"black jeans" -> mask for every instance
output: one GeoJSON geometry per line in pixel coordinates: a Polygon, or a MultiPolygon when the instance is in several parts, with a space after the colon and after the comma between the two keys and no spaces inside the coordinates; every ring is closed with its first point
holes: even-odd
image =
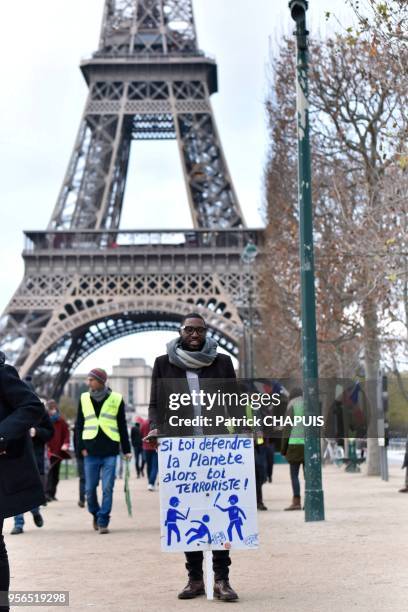
{"type": "Polygon", "coordinates": [[[143,476],[144,474],[145,458],[142,447],[137,447],[135,446],[133,447],[135,459],[135,464],[137,476],[138,478],[142,475],[143,476]]]}
{"type": "MultiPolygon", "coordinates": [[[[213,564],[213,568],[215,580],[228,580],[229,572],[229,567],[231,563],[230,555],[228,550],[217,550],[212,552],[213,564]]],[[[193,580],[202,580],[203,576],[203,570],[202,566],[203,562],[203,551],[195,551],[193,552],[185,552],[186,562],[186,568],[188,571],[189,578],[193,580]]]]}
{"type": "Polygon", "coordinates": [[[266,452],[266,448],[264,445],[255,446],[255,468],[256,486],[256,490],[257,504],[263,504],[262,486],[266,480],[267,469],[266,452]]]}
{"type": "Polygon", "coordinates": [[[291,463],[290,466],[290,472],[293,494],[294,497],[300,497],[301,493],[300,490],[300,486],[299,475],[300,467],[302,464],[303,470],[303,474],[304,472],[304,464],[302,463],[291,463]]]}
{"type": "Polygon", "coordinates": [[[263,504],[263,496],[262,489],[263,483],[261,469],[256,466],[255,465],[256,486],[256,498],[257,504],[263,504]]]}
{"type": "Polygon", "coordinates": [[[47,479],[46,494],[48,496],[53,499],[56,495],[56,492],[59,481],[59,478],[61,462],[59,461],[51,466],[50,466],[47,479]]]}
{"type": "Polygon", "coordinates": [[[273,442],[269,442],[270,443],[266,446],[266,450],[267,472],[267,477],[269,482],[271,482],[273,473],[274,461],[275,445],[273,442]]]}
{"type": "MultiPolygon", "coordinates": [[[[8,557],[2,533],[3,529],[3,519],[0,519],[0,592],[8,592],[9,590],[10,575],[8,557]]],[[[0,612],[9,612],[9,606],[2,606],[3,601],[0,600],[0,612]]],[[[0,596],[5,598],[5,595],[0,596]]]]}
{"type": "Polygon", "coordinates": [[[77,468],[79,479],[79,501],[84,502],[85,502],[85,480],[84,461],[84,457],[81,455],[77,455],[76,459],[77,463],[77,468]]]}

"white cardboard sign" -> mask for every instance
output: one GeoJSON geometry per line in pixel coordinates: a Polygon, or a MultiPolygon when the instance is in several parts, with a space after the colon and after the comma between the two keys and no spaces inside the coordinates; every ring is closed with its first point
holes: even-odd
{"type": "Polygon", "coordinates": [[[252,549],[258,547],[258,536],[253,439],[246,436],[233,435],[172,438],[162,438],[158,447],[159,465],[161,543],[163,551],[172,552],[181,551],[239,549],[252,549]]]}

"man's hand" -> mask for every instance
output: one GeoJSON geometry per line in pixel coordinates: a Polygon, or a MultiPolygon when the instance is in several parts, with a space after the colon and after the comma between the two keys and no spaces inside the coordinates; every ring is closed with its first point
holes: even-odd
{"type": "Polygon", "coordinates": [[[69,444],[63,444],[61,448],[61,450],[66,451],[70,450],[69,449],[69,444]]]}
{"type": "Polygon", "coordinates": [[[127,461],[131,460],[132,458],[132,453],[128,453],[124,455],[124,459],[127,461]]]}
{"type": "Polygon", "coordinates": [[[156,441],[158,434],[157,428],[152,430],[151,429],[145,437],[144,437],[142,441],[147,442],[151,442],[156,441]]]}
{"type": "Polygon", "coordinates": [[[83,449],[81,452],[82,456],[84,457],[88,456],[88,453],[86,449],[83,449]]]}

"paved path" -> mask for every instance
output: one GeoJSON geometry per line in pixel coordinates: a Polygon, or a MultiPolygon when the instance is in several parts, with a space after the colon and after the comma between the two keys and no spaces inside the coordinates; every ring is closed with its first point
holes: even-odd
{"type": "MultiPolygon", "coordinates": [[[[90,515],[76,505],[76,480],[61,481],[58,494],[59,500],[44,509],[45,526],[41,529],[35,527],[30,516],[26,514],[26,530],[23,535],[6,537],[12,566],[12,588],[28,590],[70,590],[70,609],[76,611],[119,612],[199,610],[205,611],[224,606],[236,606],[240,611],[313,612],[385,611],[400,612],[408,610],[408,496],[397,492],[403,482],[403,472],[396,467],[391,467],[391,477],[388,483],[359,474],[347,474],[334,466],[324,467],[324,483],[327,521],[305,524],[302,512],[282,512],[290,497],[288,466],[279,464],[275,469],[273,484],[266,484],[264,499],[270,511],[259,513],[261,546],[259,550],[234,554],[230,581],[240,596],[240,602],[233,604],[207,600],[178,601],[176,595],[186,582],[182,554],[161,554],[159,546],[158,515],[158,493],[147,493],[145,481],[132,480],[134,518],[127,518],[121,481],[117,481],[110,535],[102,536],[92,531],[90,515]]],[[[12,522],[7,520],[5,526],[6,534],[12,528],[12,522]]],[[[57,607],[35,609],[58,611],[57,607]]]]}

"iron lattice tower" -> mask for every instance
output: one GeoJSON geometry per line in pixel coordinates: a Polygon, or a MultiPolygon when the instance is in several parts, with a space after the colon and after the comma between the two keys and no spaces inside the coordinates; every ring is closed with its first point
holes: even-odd
{"type": "Polygon", "coordinates": [[[236,352],[242,333],[242,315],[248,287],[253,281],[253,274],[242,267],[240,255],[247,242],[259,242],[259,233],[247,230],[223,153],[210,102],[210,95],[217,91],[217,69],[215,61],[207,57],[198,48],[191,0],[106,0],[98,49],[90,59],[81,62],[81,69],[89,89],[84,112],[68,167],[47,231],[26,233],[24,279],[0,320],[0,344],[23,374],[31,373],[43,393],[59,395],[71,372],[84,357],[103,344],[127,334],[149,329],[175,329],[181,317],[194,306],[202,309],[213,333],[228,350],[236,352]],[[183,169],[194,230],[164,231],[119,231],[131,144],[134,139],[177,139],[183,169]]]}
{"type": "Polygon", "coordinates": [[[244,221],[222,150],[209,98],[217,89],[216,63],[198,50],[191,0],[107,0],[105,7],[99,49],[89,61],[82,62],[81,68],[89,88],[89,94],[71,160],[49,226],[52,230],[75,229],[115,229],[119,227],[131,142],[138,139],[177,139],[179,147],[194,227],[219,228],[243,227],[244,221]]]}

